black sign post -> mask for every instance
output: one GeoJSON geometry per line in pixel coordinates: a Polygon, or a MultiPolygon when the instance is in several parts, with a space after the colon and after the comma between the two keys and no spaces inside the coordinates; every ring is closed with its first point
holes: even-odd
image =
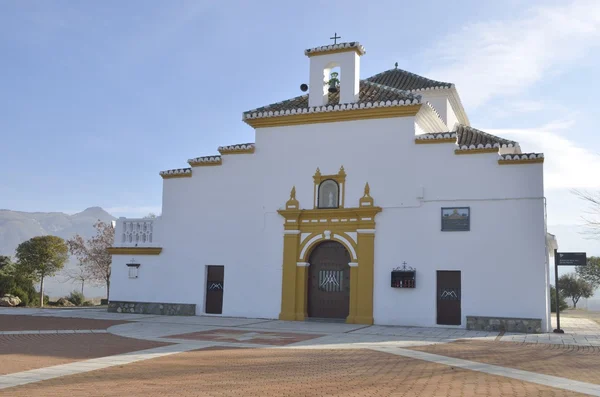
{"type": "Polygon", "coordinates": [[[556,249],[554,250],[555,268],[555,282],[556,298],[555,296],[556,304],[557,328],[552,332],[557,333],[565,333],[560,327],[560,314],[558,278],[558,266],[583,266],[587,265],[587,260],[586,253],[558,253],[556,249]]]}

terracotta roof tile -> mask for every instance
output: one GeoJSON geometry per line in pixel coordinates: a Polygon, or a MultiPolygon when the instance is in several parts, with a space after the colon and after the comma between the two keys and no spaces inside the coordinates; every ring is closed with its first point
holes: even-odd
{"type": "Polygon", "coordinates": [[[380,73],[368,78],[367,81],[368,81],[384,85],[398,89],[407,90],[420,90],[434,88],[451,88],[453,84],[429,79],[419,75],[397,68],[380,73]]]}
{"type": "Polygon", "coordinates": [[[457,144],[461,147],[465,146],[469,147],[473,144],[476,148],[479,144],[485,146],[489,144],[493,147],[495,143],[499,146],[518,146],[517,142],[498,137],[496,136],[471,127],[460,124],[458,124],[455,129],[458,136],[457,144]]]}
{"type": "MultiPolygon", "coordinates": [[[[412,101],[416,100],[420,101],[421,96],[410,92],[383,85],[365,80],[360,80],[359,99],[356,104],[373,102],[390,101],[404,101],[408,100],[412,101]]],[[[303,95],[288,100],[272,104],[245,112],[247,114],[257,112],[290,110],[297,109],[308,109],[308,95],[303,95]]],[[[329,95],[327,106],[339,104],[339,92],[329,95]]]]}
{"type": "Polygon", "coordinates": [[[463,150],[470,149],[489,148],[512,147],[516,147],[520,146],[517,142],[499,137],[465,125],[457,124],[453,132],[445,132],[421,134],[416,136],[416,140],[437,140],[449,138],[456,138],[458,147],[463,150]]]}

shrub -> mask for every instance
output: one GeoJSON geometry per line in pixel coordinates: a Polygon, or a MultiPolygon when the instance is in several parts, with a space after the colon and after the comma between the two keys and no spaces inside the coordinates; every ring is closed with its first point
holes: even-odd
{"type": "Polygon", "coordinates": [[[72,303],[77,306],[81,306],[84,303],[85,299],[84,295],[81,292],[77,291],[72,291],[68,297],[66,299],[70,301],[72,303]]]}
{"type": "Polygon", "coordinates": [[[19,306],[28,306],[30,302],[30,297],[28,293],[21,288],[17,287],[11,290],[11,294],[16,296],[20,298],[21,302],[19,306]]]}
{"type": "MultiPolygon", "coordinates": [[[[551,312],[556,312],[556,291],[555,287],[551,285],[550,287],[551,291],[551,312]]],[[[562,311],[568,308],[568,305],[565,300],[564,295],[563,297],[561,293],[559,296],[559,306],[561,311],[562,311]]]]}
{"type": "Polygon", "coordinates": [[[87,301],[87,300],[83,302],[82,305],[83,306],[94,306],[94,303],[91,301],[87,301]]]}
{"type": "MultiPolygon", "coordinates": [[[[39,295],[38,291],[34,293],[33,298],[30,294],[29,306],[38,307],[40,306],[39,295]]],[[[49,297],[48,295],[44,295],[44,305],[48,305],[49,301],[49,297]]]]}

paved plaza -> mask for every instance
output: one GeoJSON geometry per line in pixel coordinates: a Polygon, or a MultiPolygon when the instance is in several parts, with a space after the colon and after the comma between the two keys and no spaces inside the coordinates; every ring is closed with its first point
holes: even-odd
{"type": "Polygon", "coordinates": [[[600,395],[600,324],[584,318],[560,318],[565,334],[504,334],[449,328],[370,326],[339,323],[301,322],[208,316],[178,317],[109,313],[101,309],[36,309],[0,308],[0,396],[145,396],[162,395],[195,396],[565,396],[600,395]]]}

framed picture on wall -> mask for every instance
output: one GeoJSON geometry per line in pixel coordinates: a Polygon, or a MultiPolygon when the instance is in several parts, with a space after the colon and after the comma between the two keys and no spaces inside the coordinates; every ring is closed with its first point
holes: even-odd
{"type": "Polygon", "coordinates": [[[447,207],[441,209],[441,231],[470,231],[470,207],[447,207]]]}

